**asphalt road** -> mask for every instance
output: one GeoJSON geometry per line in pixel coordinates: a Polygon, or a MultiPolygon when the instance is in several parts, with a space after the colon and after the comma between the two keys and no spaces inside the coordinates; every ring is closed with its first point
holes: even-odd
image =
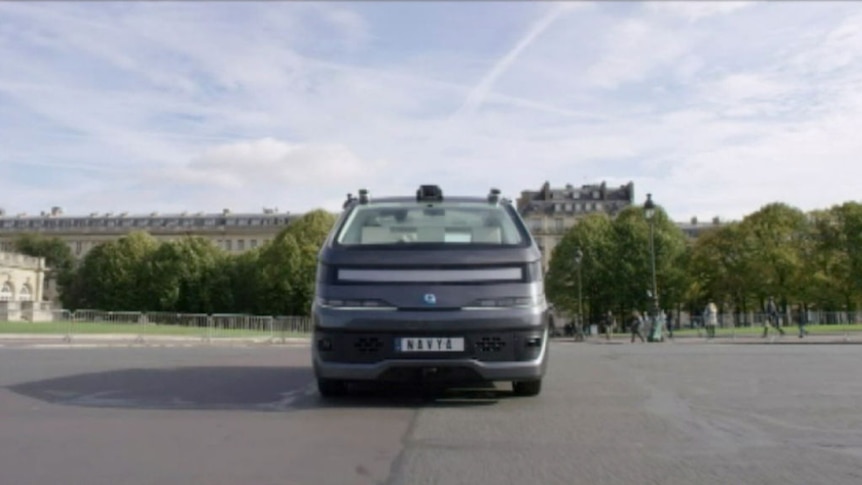
{"type": "Polygon", "coordinates": [[[25,346],[0,347],[0,483],[7,484],[282,484],[632,484],[862,484],[862,381],[859,377],[860,345],[779,345],[555,343],[552,349],[552,365],[541,397],[515,398],[506,386],[429,395],[414,390],[364,389],[337,403],[322,402],[315,392],[306,348],[269,346],[239,347],[29,348],[25,346]]]}

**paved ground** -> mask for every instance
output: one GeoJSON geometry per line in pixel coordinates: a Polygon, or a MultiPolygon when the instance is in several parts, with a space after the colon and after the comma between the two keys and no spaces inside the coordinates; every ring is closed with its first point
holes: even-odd
{"type": "Polygon", "coordinates": [[[323,403],[314,392],[307,348],[284,346],[74,348],[34,348],[21,342],[0,349],[0,482],[19,485],[71,483],[102,484],[411,484],[728,484],[862,484],[862,379],[857,378],[862,347],[855,345],[806,345],[634,344],[555,343],[545,390],[538,398],[513,398],[506,387],[451,392],[431,397],[413,391],[365,390],[334,404],[323,403]]]}

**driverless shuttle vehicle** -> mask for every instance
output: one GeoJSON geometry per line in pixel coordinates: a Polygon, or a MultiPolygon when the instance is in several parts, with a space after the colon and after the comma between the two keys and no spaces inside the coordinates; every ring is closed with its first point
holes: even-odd
{"type": "Polygon", "coordinates": [[[342,395],[351,381],[414,381],[441,384],[463,384],[499,381],[511,382],[516,395],[539,395],[548,360],[547,304],[545,299],[540,251],[516,209],[493,188],[487,197],[447,197],[437,185],[423,185],[414,196],[373,199],[366,190],[360,190],[358,199],[349,196],[342,212],[319,253],[313,314],[312,360],[319,390],[322,396],[342,395]]]}

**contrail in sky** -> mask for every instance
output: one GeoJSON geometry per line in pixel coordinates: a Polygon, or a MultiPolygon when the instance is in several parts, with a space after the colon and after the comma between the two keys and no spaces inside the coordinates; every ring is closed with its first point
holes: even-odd
{"type": "Polygon", "coordinates": [[[455,118],[465,113],[473,113],[479,108],[499,77],[516,61],[520,54],[556,20],[564,13],[575,7],[571,4],[561,3],[552,8],[546,15],[536,21],[522,39],[507,53],[502,57],[471,91],[462,105],[455,114],[455,118]]]}

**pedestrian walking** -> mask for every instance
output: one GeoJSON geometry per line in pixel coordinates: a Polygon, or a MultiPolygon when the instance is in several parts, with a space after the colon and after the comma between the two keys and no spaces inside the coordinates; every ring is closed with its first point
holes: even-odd
{"type": "Polygon", "coordinates": [[[808,335],[808,331],[805,327],[807,318],[806,313],[804,310],[803,305],[799,304],[801,305],[797,305],[794,311],[794,320],[796,321],[799,331],[799,338],[802,338],[806,335],[808,335]]]}
{"type": "Polygon", "coordinates": [[[672,311],[665,311],[666,326],[668,333],[669,338],[673,339],[673,316],[672,311]]]}
{"type": "Polygon", "coordinates": [[[714,302],[710,301],[706,307],[704,311],[704,323],[706,330],[707,335],[707,339],[711,339],[715,337],[715,333],[718,322],[718,311],[717,307],[714,302]]]}
{"type": "Polygon", "coordinates": [[[605,317],[605,322],[604,322],[606,338],[607,340],[611,340],[611,335],[616,325],[615,319],[613,315],[612,311],[608,310],[605,317]]]}
{"type": "Polygon", "coordinates": [[[560,332],[556,325],[555,319],[552,313],[548,313],[548,319],[549,331],[552,337],[556,337],[560,336],[560,332]]]}
{"type": "Polygon", "coordinates": [[[632,314],[631,329],[631,342],[634,343],[636,337],[640,338],[641,342],[645,343],[645,339],[642,331],[645,323],[642,315],[638,310],[634,310],[632,314]]]}
{"type": "Polygon", "coordinates": [[[766,317],[764,321],[764,325],[763,338],[767,337],[770,326],[774,327],[783,336],[785,333],[781,327],[780,322],[780,316],[778,312],[777,306],[774,300],[774,297],[770,296],[766,305],[765,310],[766,317]]]}
{"type": "Polygon", "coordinates": [[[584,325],[580,322],[579,317],[573,317],[571,321],[571,325],[572,325],[575,336],[575,341],[585,341],[584,325]]]}

